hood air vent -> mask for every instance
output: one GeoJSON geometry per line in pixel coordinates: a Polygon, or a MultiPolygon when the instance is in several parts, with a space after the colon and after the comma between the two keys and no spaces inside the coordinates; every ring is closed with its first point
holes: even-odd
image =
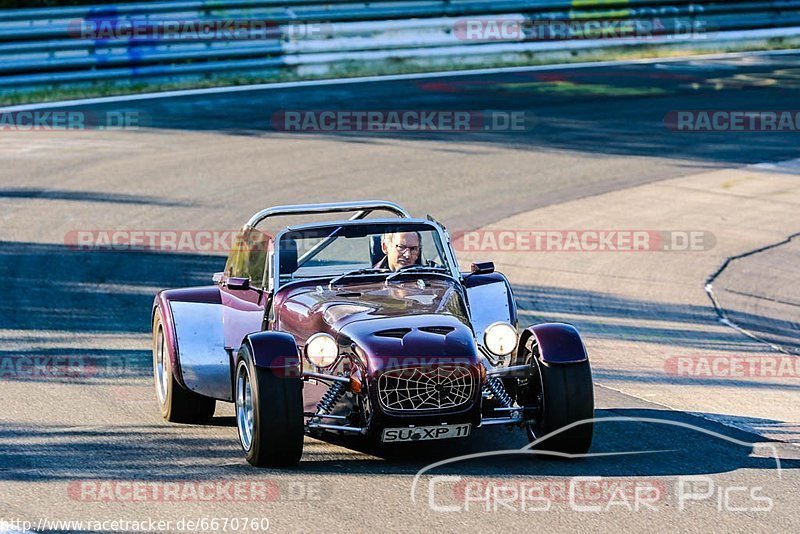
{"type": "Polygon", "coordinates": [[[418,329],[420,330],[429,333],[437,334],[442,335],[446,335],[456,329],[453,327],[447,327],[433,326],[431,327],[422,327],[418,329]]]}
{"type": "Polygon", "coordinates": [[[409,328],[397,328],[395,329],[391,329],[373,332],[375,336],[401,339],[412,330],[409,328]]]}

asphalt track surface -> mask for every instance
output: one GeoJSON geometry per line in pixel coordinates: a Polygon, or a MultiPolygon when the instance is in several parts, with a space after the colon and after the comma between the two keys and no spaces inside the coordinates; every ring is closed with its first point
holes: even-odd
{"type": "MultiPolygon", "coordinates": [[[[307,438],[303,464],[295,470],[253,470],[241,458],[230,406],[220,406],[212,426],[166,425],[158,416],[152,387],[148,313],[153,294],[161,288],[206,284],[224,262],[224,252],[164,253],[71,250],[64,237],[76,230],[148,229],[235,230],[256,210],[275,204],[372,198],[391,198],[416,214],[431,213],[453,230],[477,228],[513,214],[584,197],[709,170],[798,158],[797,133],[676,133],[665,126],[665,118],[675,110],[795,109],[800,81],[800,55],[773,55],[632,65],[202,95],[91,106],[91,112],[137,112],[146,128],[135,131],[3,132],[0,147],[0,272],[5,283],[0,308],[0,356],[9,362],[24,357],[85,357],[104,367],[112,361],[114,372],[76,377],[3,375],[0,431],[0,519],[47,520],[172,520],[207,518],[268,518],[271,531],[342,531],[631,530],[754,531],[797,530],[799,453],[792,444],[774,443],[774,449],[745,446],[763,439],[596,384],[597,417],[634,417],[662,420],[598,422],[592,453],[624,453],[569,461],[535,459],[515,454],[451,463],[434,473],[465,477],[460,483],[423,476],[412,501],[414,474],[432,461],[473,452],[518,449],[526,444],[521,432],[481,428],[470,441],[389,455],[351,441],[325,442],[307,438]],[[289,110],[469,110],[525,113],[524,130],[449,133],[285,132],[275,130],[274,113],[289,110]],[[161,491],[175,481],[186,487],[233,482],[268,489],[268,498],[252,501],[242,496],[209,501],[187,495],[177,501],[144,493],[137,497],[125,490],[138,482],[161,491]],[[522,490],[543,483],[547,499],[477,499],[465,504],[464,481],[522,490]],[[636,485],[657,489],[657,500],[635,500],[636,485]],[[596,498],[594,482],[572,477],[600,477],[607,497],[596,498]],[[94,498],[111,487],[119,490],[109,498],[94,498]],[[572,481],[578,497],[562,492],[572,481]],[[461,511],[441,511],[436,507],[449,504],[461,511]],[[680,501],[690,493],[704,497],[680,501]]],[[[778,333],[787,346],[797,342],[797,251],[795,244],[737,261],[720,277],[721,301],[752,316],[784,318],[778,333]]]]}
{"type": "Polygon", "coordinates": [[[800,328],[797,311],[800,306],[793,291],[784,289],[796,285],[797,277],[795,270],[800,253],[796,234],[781,241],[753,251],[742,258],[736,258],[721,272],[716,281],[716,298],[724,314],[735,324],[768,343],[773,344],[789,354],[800,355],[800,341],[796,335],[800,328]]]}

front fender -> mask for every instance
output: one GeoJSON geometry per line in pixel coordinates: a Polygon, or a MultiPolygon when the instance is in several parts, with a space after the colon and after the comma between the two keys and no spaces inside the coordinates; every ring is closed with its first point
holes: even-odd
{"type": "Polygon", "coordinates": [[[527,341],[533,336],[539,348],[539,357],[540,361],[551,364],[568,364],[579,363],[589,360],[584,344],[580,335],[574,326],[563,323],[545,323],[531,326],[525,329],[520,337],[517,359],[520,363],[525,357],[524,351],[527,341]]]}
{"type": "Polygon", "coordinates": [[[475,338],[482,342],[485,331],[491,324],[498,322],[510,323],[515,328],[517,324],[517,310],[511,287],[505,276],[497,271],[486,275],[471,275],[465,278],[463,284],[467,294],[469,305],[471,323],[475,334],[475,338]]]}
{"type": "Polygon", "coordinates": [[[248,335],[243,342],[249,346],[255,365],[259,368],[272,370],[273,374],[288,377],[302,377],[301,365],[298,348],[293,336],[287,333],[271,331],[264,331],[248,335]]]}

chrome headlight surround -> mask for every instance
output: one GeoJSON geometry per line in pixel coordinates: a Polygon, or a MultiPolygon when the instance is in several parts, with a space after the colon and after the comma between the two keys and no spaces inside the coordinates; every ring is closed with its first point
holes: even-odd
{"type": "Polygon", "coordinates": [[[505,356],[512,353],[517,346],[518,336],[515,328],[507,322],[495,322],[488,326],[484,333],[484,346],[488,351],[497,356],[505,356]]]}
{"type": "Polygon", "coordinates": [[[308,362],[320,369],[324,369],[330,367],[337,361],[339,354],[337,341],[331,335],[323,332],[319,332],[309,337],[304,347],[304,354],[308,362]]]}

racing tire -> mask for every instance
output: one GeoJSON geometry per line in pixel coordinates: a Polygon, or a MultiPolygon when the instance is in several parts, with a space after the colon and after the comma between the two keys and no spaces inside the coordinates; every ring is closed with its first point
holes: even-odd
{"type": "Polygon", "coordinates": [[[179,384],[174,375],[172,363],[166,341],[160,310],[156,309],[153,324],[153,364],[156,395],[162,417],[169,422],[184,423],[206,423],[213,417],[216,406],[216,400],[190,391],[179,384]]]}
{"type": "Polygon", "coordinates": [[[588,420],[545,439],[530,448],[534,450],[570,454],[582,454],[587,453],[591,445],[593,433],[594,401],[592,376],[589,361],[567,364],[552,364],[540,361],[538,352],[535,348],[527,354],[531,366],[530,393],[536,396],[535,403],[538,408],[538,414],[534,422],[524,424],[530,443],[577,422],[588,420]]]}
{"type": "Polygon", "coordinates": [[[247,460],[252,465],[258,467],[290,467],[298,464],[303,453],[304,429],[302,378],[294,376],[281,376],[280,371],[256,367],[249,345],[245,344],[240,349],[237,356],[234,377],[234,397],[238,435],[247,460]]]}

